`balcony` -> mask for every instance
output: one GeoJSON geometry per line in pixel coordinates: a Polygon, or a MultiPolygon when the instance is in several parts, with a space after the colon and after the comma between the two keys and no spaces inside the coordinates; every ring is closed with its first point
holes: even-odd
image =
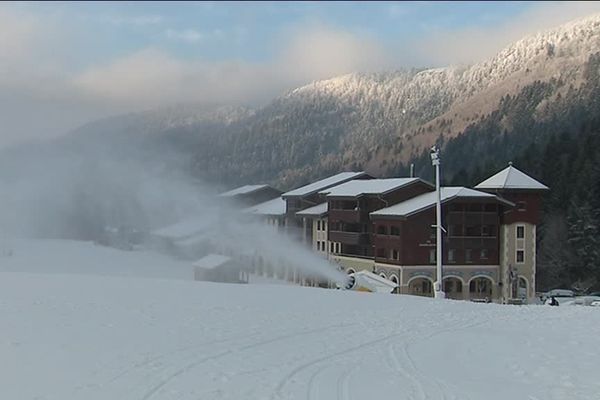
{"type": "Polygon", "coordinates": [[[334,221],[342,221],[352,223],[356,223],[361,221],[361,215],[360,211],[356,210],[347,210],[335,209],[333,210],[329,210],[328,215],[329,220],[334,221]]]}
{"type": "Polygon", "coordinates": [[[370,243],[370,234],[366,233],[351,232],[335,231],[329,231],[329,241],[342,243],[350,245],[366,245],[370,243]]]}

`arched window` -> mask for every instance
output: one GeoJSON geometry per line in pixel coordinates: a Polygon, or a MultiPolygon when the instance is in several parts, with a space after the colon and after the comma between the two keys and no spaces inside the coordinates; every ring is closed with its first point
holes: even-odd
{"type": "Polygon", "coordinates": [[[384,272],[380,272],[379,275],[381,277],[385,279],[387,279],[387,277],[385,273],[384,272]]]}
{"type": "Polygon", "coordinates": [[[350,275],[350,274],[354,274],[355,272],[354,270],[350,268],[350,269],[347,270],[347,274],[350,275]]]}
{"type": "Polygon", "coordinates": [[[392,274],[393,275],[390,275],[389,279],[396,284],[399,284],[399,281],[396,275],[392,274]]]}

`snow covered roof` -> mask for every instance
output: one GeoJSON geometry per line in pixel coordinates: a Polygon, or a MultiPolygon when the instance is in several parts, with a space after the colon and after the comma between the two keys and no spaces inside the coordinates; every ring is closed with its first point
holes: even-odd
{"type": "MultiPolygon", "coordinates": [[[[385,216],[406,217],[435,206],[436,200],[436,192],[430,192],[412,198],[405,201],[389,207],[370,213],[370,215],[375,217],[380,216],[385,216]]],[[[513,204],[492,194],[479,191],[464,187],[441,187],[441,202],[443,203],[458,198],[469,198],[492,199],[512,206],[513,204]]]]}
{"type": "Polygon", "coordinates": [[[283,198],[295,196],[306,196],[334,186],[357,178],[362,177],[368,175],[364,172],[343,172],[338,174],[301,187],[283,194],[282,196],[283,198]]]}
{"type": "Polygon", "coordinates": [[[179,222],[153,231],[154,235],[175,240],[187,238],[200,233],[208,231],[212,225],[216,224],[216,216],[197,216],[179,222]]]}
{"type": "Polygon", "coordinates": [[[418,178],[392,178],[389,179],[353,180],[327,189],[320,192],[320,194],[325,194],[329,197],[355,197],[368,194],[383,194],[419,181],[425,182],[418,178]]]}
{"type": "Polygon", "coordinates": [[[243,210],[243,212],[249,213],[257,215],[272,215],[270,216],[279,215],[285,215],[286,211],[286,202],[280,197],[249,207],[243,210]]]}
{"type": "Polygon", "coordinates": [[[327,202],[325,202],[298,212],[295,214],[298,216],[313,216],[320,217],[326,215],[328,211],[327,202]]]}
{"type": "Polygon", "coordinates": [[[478,189],[510,189],[533,190],[548,190],[548,187],[539,182],[516,168],[510,163],[508,167],[475,186],[478,189]]]}
{"type": "Polygon", "coordinates": [[[219,196],[224,197],[234,197],[240,195],[246,195],[261,189],[267,188],[270,186],[266,184],[260,184],[258,185],[247,185],[239,187],[223,193],[219,194],[219,196]]]}
{"type": "Polygon", "coordinates": [[[193,267],[201,268],[206,269],[213,269],[217,268],[230,261],[232,259],[229,257],[217,254],[210,254],[193,263],[193,267]]]}

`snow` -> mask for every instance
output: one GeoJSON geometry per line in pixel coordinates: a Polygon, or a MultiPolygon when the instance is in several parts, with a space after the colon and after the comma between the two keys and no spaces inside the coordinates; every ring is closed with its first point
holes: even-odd
{"type": "MultiPolygon", "coordinates": [[[[430,192],[412,198],[397,204],[371,213],[370,216],[408,216],[424,210],[434,206],[436,202],[436,192],[430,192]]],[[[507,203],[512,204],[505,201],[492,194],[487,193],[463,187],[441,187],[441,202],[443,203],[458,198],[488,198],[507,203]]]]}
{"type": "Polygon", "coordinates": [[[193,266],[196,267],[206,269],[214,269],[230,261],[231,258],[223,255],[215,254],[210,254],[194,262],[193,266]]]}
{"type": "Polygon", "coordinates": [[[283,198],[295,196],[306,196],[331,187],[345,182],[365,176],[367,174],[364,172],[343,172],[333,176],[323,179],[288,192],[284,193],[282,196],[283,198]]]}
{"type": "Polygon", "coordinates": [[[295,214],[298,216],[319,216],[317,217],[324,216],[328,211],[328,206],[327,202],[325,202],[298,212],[295,214]]]}
{"type": "Polygon", "coordinates": [[[285,215],[286,211],[286,201],[279,197],[247,208],[243,211],[245,212],[257,215],[268,215],[272,216],[281,215],[285,215]]]}
{"type": "Polygon", "coordinates": [[[258,399],[474,399],[595,399],[600,390],[597,363],[600,353],[594,328],[600,325],[600,311],[593,307],[507,306],[427,299],[415,297],[271,285],[236,285],[145,279],[15,273],[0,273],[0,311],[3,325],[0,335],[0,382],[4,398],[57,400],[258,399]]]}
{"type": "Polygon", "coordinates": [[[220,194],[219,196],[224,197],[234,197],[240,195],[252,193],[261,189],[267,188],[270,186],[265,184],[260,184],[258,185],[245,185],[220,194]]]}
{"type": "Polygon", "coordinates": [[[548,187],[537,181],[511,165],[475,186],[476,189],[518,189],[541,190],[548,190],[548,187]]]}
{"type": "Polygon", "coordinates": [[[355,197],[367,194],[384,194],[388,192],[422,180],[418,178],[393,178],[389,179],[353,180],[320,192],[320,194],[325,194],[329,197],[355,197]]]}
{"type": "Polygon", "coordinates": [[[0,255],[0,272],[17,272],[59,274],[76,274],[118,276],[129,276],[149,278],[178,279],[193,280],[193,268],[191,263],[175,260],[161,254],[149,251],[124,251],[98,245],[91,242],[60,240],[34,240],[16,239],[8,240],[3,238],[3,247],[10,250],[11,256],[0,255]]]}

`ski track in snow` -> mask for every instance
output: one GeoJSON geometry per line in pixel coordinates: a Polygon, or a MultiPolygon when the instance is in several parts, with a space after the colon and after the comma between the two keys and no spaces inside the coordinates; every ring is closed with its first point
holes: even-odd
{"type": "Polygon", "coordinates": [[[0,319],[4,320],[0,340],[0,383],[9,398],[59,400],[222,400],[245,399],[270,400],[350,400],[368,397],[419,400],[463,400],[519,398],[534,400],[593,399],[600,390],[595,367],[600,351],[589,327],[600,326],[600,310],[588,307],[501,306],[400,296],[369,294],[283,286],[223,285],[146,279],[43,275],[0,272],[0,319]]]}

